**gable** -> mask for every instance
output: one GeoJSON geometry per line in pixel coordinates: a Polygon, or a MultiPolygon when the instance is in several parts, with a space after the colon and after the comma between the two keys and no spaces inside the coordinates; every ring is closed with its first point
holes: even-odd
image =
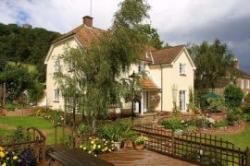
{"type": "Polygon", "coordinates": [[[183,62],[183,60],[187,63],[188,63],[195,71],[196,67],[190,55],[185,47],[184,47],[175,58],[172,62],[171,65],[175,65],[173,64],[177,62],[178,64],[178,59],[179,61],[181,57],[183,62]]]}
{"type": "Polygon", "coordinates": [[[47,64],[49,60],[50,60],[52,56],[56,55],[63,54],[66,47],[68,47],[75,48],[79,46],[83,46],[78,40],[76,37],[72,36],[71,36],[67,38],[65,38],[65,39],[58,42],[54,43],[50,46],[50,48],[48,52],[44,63],[47,64]]]}

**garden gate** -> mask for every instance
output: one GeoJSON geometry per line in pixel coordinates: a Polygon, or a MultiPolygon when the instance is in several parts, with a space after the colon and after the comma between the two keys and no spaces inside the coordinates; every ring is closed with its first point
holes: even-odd
{"type": "Polygon", "coordinates": [[[245,150],[238,148],[233,144],[227,141],[224,141],[214,136],[203,134],[187,134],[177,135],[167,131],[158,127],[154,127],[153,125],[138,125],[133,127],[133,130],[138,132],[148,137],[149,139],[145,144],[146,148],[153,151],[166,155],[197,164],[211,166],[209,165],[220,166],[225,166],[229,165],[236,166],[250,166],[250,160],[249,149],[245,150]]]}

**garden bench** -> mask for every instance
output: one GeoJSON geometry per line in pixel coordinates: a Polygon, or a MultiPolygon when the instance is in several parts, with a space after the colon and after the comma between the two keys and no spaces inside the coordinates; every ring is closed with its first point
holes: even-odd
{"type": "Polygon", "coordinates": [[[80,150],[76,149],[69,149],[65,148],[63,149],[59,149],[49,153],[49,157],[52,159],[49,164],[49,165],[70,166],[113,166],[113,164],[107,162],[91,155],[87,154],[84,152],[80,150]]]}

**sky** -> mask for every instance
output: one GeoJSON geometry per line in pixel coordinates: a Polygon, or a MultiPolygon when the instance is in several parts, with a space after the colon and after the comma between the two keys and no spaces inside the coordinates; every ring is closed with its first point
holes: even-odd
{"type": "MultiPolygon", "coordinates": [[[[151,7],[149,12],[150,20],[146,20],[151,23],[153,27],[157,29],[162,40],[169,43],[171,45],[193,43],[200,43],[205,40],[211,42],[217,38],[228,44],[230,49],[240,61],[240,67],[244,70],[250,73],[250,0],[166,0],[146,0],[151,7]]],[[[118,5],[123,0],[92,0],[92,6],[89,0],[0,0],[0,22],[7,24],[11,23],[24,24],[26,23],[30,24],[34,27],[42,27],[54,31],[64,33],[81,24],[83,16],[92,14],[94,18],[94,26],[104,29],[109,28],[112,22],[114,13],[118,9],[118,5]]]]}

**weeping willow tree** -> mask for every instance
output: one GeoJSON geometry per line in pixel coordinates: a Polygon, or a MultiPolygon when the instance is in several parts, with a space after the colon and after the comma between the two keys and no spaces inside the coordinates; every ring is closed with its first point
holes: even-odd
{"type": "Polygon", "coordinates": [[[92,45],[88,48],[72,48],[66,49],[64,54],[61,57],[67,66],[73,66],[73,69],[70,74],[61,71],[56,75],[56,79],[61,88],[63,95],[68,102],[70,101],[73,114],[75,117],[75,112],[78,110],[84,114],[87,118],[88,123],[92,126],[94,131],[96,127],[96,120],[98,116],[102,116],[107,114],[108,107],[112,104],[117,104],[122,96],[125,87],[121,80],[122,74],[128,71],[132,63],[135,63],[139,56],[143,53],[143,49],[148,40],[148,36],[144,29],[148,25],[144,23],[148,16],[149,5],[143,0],[125,0],[120,5],[119,9],[114,16],[114,21],[110,29],[103,33],[99,40],[92,43],[92,45]]]}

